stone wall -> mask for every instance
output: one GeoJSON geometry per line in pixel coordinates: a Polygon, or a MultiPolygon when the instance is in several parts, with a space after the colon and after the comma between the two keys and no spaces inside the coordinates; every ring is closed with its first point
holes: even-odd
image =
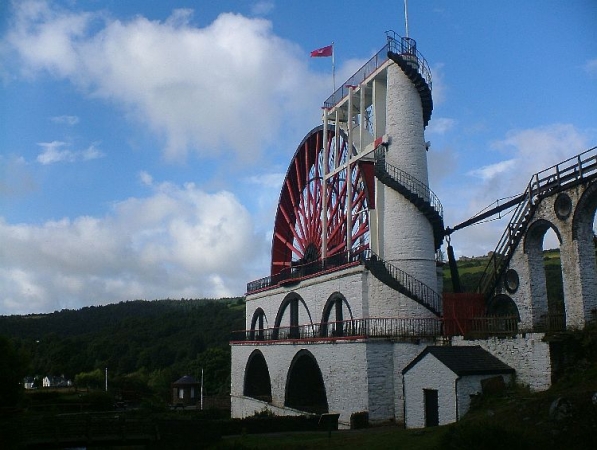
{"type": "MultiPolygon", "coordinates": [[[[339,422],[345,426],[350,425],[350,415],[354,412],[367,411],[369,406],[367,384],[367,344],[362,341],[337,341],[333,343],[325,341],[317,343],[279,343],[267,345],[236,344],[232,346],[232,369],[231,392],[232,398],[243,396],[244,376],[247,359],[253,350],[259,349],[264,356],[269,370],[272,389],[272,407],[284,408],[287,380],[291,363],[296,354],[301,350],[308,350],[315,358],[322,373],[328,404],[329,411],[340,413],[339,422]]],[[[257,412],[263,407],[262,402],[243,404],[238,400],[232,406],[232,417],[240,417],[251,415],[250,407],[260,408],[253,412],[257,412]]]]}
{"type": "Polygon", "coordinates": [[[500,376],[506,385],[512,382],[512,375],[471,375],[469,376],[464,376],[457,380],[456,384],[457,406],[457,415],[456,419],[459,420],[467,413],[470,408],[472,396],[482,393],[482,387],[481,382],[489,378],[500,376]]]}
{"type": "Polygon", "coordinates": [[[543,341],[544,333],[528,333],[524,335],[519,335],[514,338],[492,338],[480,340],[465,340],[461,337],[454,337],[451,345],[468,346],[480,345],[484,349],[511,367],[516,370],[516,382],[526,385],[533,391],[542,391],[548,389],[551,385],[551,365],[549,344],[543,341]]]}
{"type": "Polygon", "coordinates": [[[514,290],[507,290],[502,280],[497,291],[508,295],[513,299],[519,310],[522,329],[530,329],[542,325],[543,316],[549,313],[543,256],[545,234],[551,227],[559,239],[565,309],[565,321],[568,328],[583,328],[589,321],[597,319],[597,274],[593,238],[593,221],[597,204],[597,184],[585,185],[578,185],[561,193],[544,198],[540,201],[522,240],[513,253],[508,268],[515,270],[519,278],[519,287],[514,290]]]}
{"type": "MultiPolygon", "coordinates": [[[[264,328],[274,327],[274,323],[284,299],[290,294],[297,294],[304,302],[299,304],[299,324],[321,323],[325,304],[331,296],[338,293],[345,297],[351,311],[346,310],[343,315],[345,320],[351,319],[391,317],[396,318],[437,318],[433,313],[413,300],[399,293],[381,282],[361,265],[311,279],[307,279],[292,287],[280,287],[257,293],[248,295],[246,300],[246,329],[250,329],[253,316],[259,307],[264,311],[266,318],[264,328]]],[[[289,325],[284,319],[280,325],[285,326],[289,325]]],[[[287,312],[283,317],[288,318],[287,312]]]]}
{"type": "MultiPolygon", "coordinates": [[[[421,343],[393,342],[386,340],[370,340],[366,341],[325,341],[305,343],[296,343],[288,342],[272,344],[232,344],[232,377],[231,381],[232,417],[246,417],[262,410],[268,403],[250,399],[244,400],[243,390],[246,365],[251,353],[256,350],[262,351],[269,370],[272,389],[272,401],[270,410],[274,412],[280,408],[284,409],[285,391],[291,363],[295,355],[302,350],[308,350],[315,358],[322,374],[330,412],[337,412],[341,414],[339,420],[343,426],[349,426],[351,413],[368,411],[371,423],[393,420],[401,423],[404,419],[403,386],[401,373],[405,366],[428,345],[434,345],[433,341],[421,343]]],[[[291,411],[283,414],[295,414],[291,411]]]]}

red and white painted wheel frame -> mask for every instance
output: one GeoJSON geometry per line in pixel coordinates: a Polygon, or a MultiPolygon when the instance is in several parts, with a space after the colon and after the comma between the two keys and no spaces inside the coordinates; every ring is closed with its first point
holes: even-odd
{"type": "Polygon", "coordinates": [[[374,179],[372,162],[356,161],[348,164],[349,158],[357,154],[354,148],[349,152],[346,134],[340,130],[336,135],[334,127],[329,127],[326,134],[322,125],[310,131],[298,147],[286,173],[279,199],[274,226],[272,250],[271,275],[275,275],[287,269],[349,252],[355,255],[369,248],[369,208],[372,207],[374,179]],[[352,213],[347,214],[348,207],[352,213]]]}

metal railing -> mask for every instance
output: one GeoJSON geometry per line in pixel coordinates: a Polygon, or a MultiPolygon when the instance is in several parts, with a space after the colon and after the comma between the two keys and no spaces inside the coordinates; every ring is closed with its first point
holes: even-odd
{"type": "Polygon", "coordinates": [[[421,53],[416,48],[416,43],[413,39],[406,37],[401,37],[390,29],[386,34],[388,42],[388,48],[390,52],[403,56],[408,61],[412,60],[414,63],[416,60],[416,66],[419,73],[425,81],[431,91],[432,85],[432,76],[431,71],[427,62],[421,53]]]}
{"type": "Polygon", "coordinates": [[[535,207],[542,198],[577,184],[597,177],[597,147],[593,147],[575,156],[548,168],[533,175],[526,188],[523,199],[517,206],[488,263],[478,285],[477,292],[484,293],[487,297],[494,290],[516,247],[522,237],[531,218],[535,207]]]}
{"type": "Polygon", "coordinates": [[[375,163],[394,180],[410,192],[416,195],[423,200],[429,203],[432,208],[443,218],[443,207],[438,197],[427,185],[408,173],[386,162],[385,155],[386,150],[384,146],[380,146],[374,151],[375,159],[375,163]]]}
{"type": "Polygon", "coordinates": [[[484,317],[477,317],[470,319],[468,326],[468,335],[471,337],[498,336],[515,336],[518,332],[518,318],[515,316],[486,316],[484,317]]]}
{"type": "Polygon", "coordinates": [[[430,309],[438,315],[442,310],[442,299],[440,295],[428,286],[406,272],[383,260],[369,249],[361,250],[341,253],[330,257],[307,264],[294,266],[284,270],[275,275],[262,278],[251,282],[247,284],[247,294],[270,288],[284,283],[298,282],[306,278],[328,272],[332,272],[356,265],[365,264],[377,278],[384,282],[394,282],[398,284],[397,289],[414,300],[430,309]],[[391,280],[383,280],[384,276],[388,276],[391,280]]]}
{"type": "Polygon", "coordinates": [[[523,232],[531,218],[534,211],[534,205],[531,201],[530,190],[530,185],[525,192],[523,200],[518,205],[514,212],[512,217],[500,239],[481,277],[478,285],[477,292],[482,293],[487,296],[494,290],[501,275],[509,261],[514,249],[522,237],[523,232]]]}
{"type": "Polygon", "coordinates": [[[416,49],[416,44],[413,39],[402,37],[390,30],[386,32],[387,40],[387,44],[371,58],[356,72],[337,89],[324,103],[324,108],[332,108],[348,95],[349,91],[349,86],[357,86],[364,81],[388,60],[388,51],[411,58],[415,58],[417,62],[418,70],[421,75],[431,90],[431,72],[427,62],[423,57],[416,49]]]}
{"type": "Polygon", "coordinates": [[[422,282],[406,272],[385,261],[370,250],[363,251],[364,259],[374,275],[383,278],[383,274],[374,272],[379,269],[375,266],[383,266],[388,275],[403,288],[405,294],[414,300],[427,307],[437,314],[441,314],[442,310],[442,296],[422,282]]]}
{"type": "Polygon", "coordinates": [[[520,328],[518,316],[482,316],[464,319],[464,332],[458,327],[452,325],[455,319],[442,317],[434,318],[365,318],[340,321],[278,327],[263,329],[239,330],[231,333],[231,342],[287,341],[292,340],[341,340],[377,338],[395,339],[428,338],[446,337],[462,335],[469,339],[478,339],[490,337],[512,337],[521,333],[538,333],[561,332],[566,330],[564,314],[549,314],[542,317],[541,323],[527,328],[520,328]]]}
{"type": "Polygon", "coordinates": [[[324,108],[332,108],[348,95],[349,91],[349,86],[357,86],[365,80],[388,60],[388,56],[387,54],[389,47],[387,44],[370,59],[354,74],[337,89],[324,103],[324,108]]]}
{"type": "Polygon", "coordinates": [[[565,314],[561,313],[550,313],[541,316],[541,323],[538,329],[545,332],[555,332],[562,331],[566,330],[566,318],[565,314]]]}
{"type": "Polygon", "coordinates": [[[362,261],[362,250],[356,250],[346,252],[338,253],[323,259],[304,264],[297,264],[282,270],[279,273],[252,281],[247,284],[247,294],[270,288],[278,285],[286,281],[296,280],[297,282],[302,279],[329,271],[334,271],[355,265],[359,265],[362,261]]]}
{"type": "Polygon", "coordinates": [[[532,178],[530,184],[533,195],[538,195],[547,193],[555,189],[565,188],[567,186],[576,184],[581,181],[589,180],[597,176],[597,146],[589,149],[577,155],[537,173],[532,178]]]}
{"type": "Polygon", "coordinates": [[[364,318],[343,321],[279,327],[263,329],[243,330],[232,332],[231,341],[270,341],[293,340],[326,339],[361,338],[413,338],[434,337],[442,335],[442,321],[438,318],[364,318]]]}

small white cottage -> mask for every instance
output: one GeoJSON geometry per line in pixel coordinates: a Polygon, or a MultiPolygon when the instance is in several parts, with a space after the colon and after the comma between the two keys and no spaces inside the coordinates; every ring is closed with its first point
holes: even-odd
{"type": "Polygon", "coordinates": [[[515,373],[513,369],[479,346],[429,346],[402,370],[403,378],[405,413],[405,427],[410,428],[419,428],[453,423],[460,419],[469,409],[472,396],[483,392],[483,385],[507,384],[515,373]]]}

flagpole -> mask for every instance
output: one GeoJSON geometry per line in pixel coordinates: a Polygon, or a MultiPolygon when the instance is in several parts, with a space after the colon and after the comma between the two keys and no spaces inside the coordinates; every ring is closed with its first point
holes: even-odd
{"type": "Polygon", "coordinates": [[[409,37],[408,18],[408,4],[407,0],[404,0],[404,6],[405,24],[405,37],[407,38],[409,37]]]}
{"type": "Polygon", "coordinates": [[[332,65],[333,85],[333,89],[332,93],[335,93],[336,89],[335,72],[335,55],[334,42],[332,42],[332,65]]]}
{"type": "Polygon", "coordinates": [[[200,397],[200,409],[203,410],[203,377],[204,373],[203,372],[203,367],[201,370],[201,380],[200,397]]]}

